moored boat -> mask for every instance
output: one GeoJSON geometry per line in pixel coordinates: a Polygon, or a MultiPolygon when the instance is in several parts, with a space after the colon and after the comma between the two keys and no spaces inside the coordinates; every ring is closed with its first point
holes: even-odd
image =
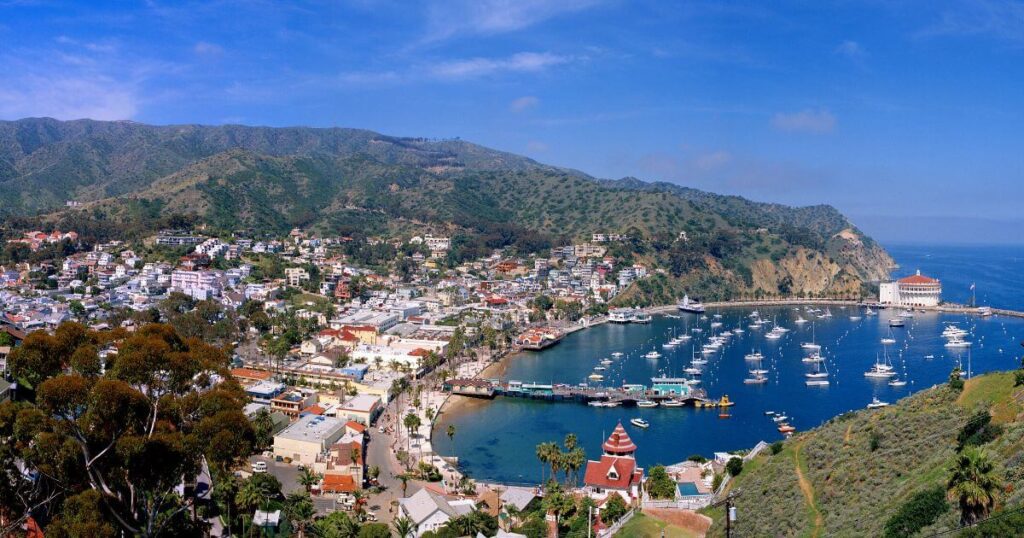
{"type": "Polygon", "coordinates": [[[633,426],[646,429],[650,426],[649,422],[641,418],[634,418],[629,421],[633,426]]]}

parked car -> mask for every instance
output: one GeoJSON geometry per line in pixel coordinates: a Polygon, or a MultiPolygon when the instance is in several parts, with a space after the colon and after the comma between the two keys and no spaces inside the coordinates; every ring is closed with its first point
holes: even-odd
{"type": "Polygon", "coordinates": [[[266,473],[268,468],[266,461],[257,461],[252,464],[252,469],[253,473],[266,473]]]}

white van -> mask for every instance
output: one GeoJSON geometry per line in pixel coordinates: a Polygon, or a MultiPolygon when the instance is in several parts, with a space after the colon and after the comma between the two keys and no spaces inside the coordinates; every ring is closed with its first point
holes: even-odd
{"type": "Polygon", "coordinates": [[[252,464],[252,473],[266,473],[268,468],[266,461],[257,461],[252,464]]]}

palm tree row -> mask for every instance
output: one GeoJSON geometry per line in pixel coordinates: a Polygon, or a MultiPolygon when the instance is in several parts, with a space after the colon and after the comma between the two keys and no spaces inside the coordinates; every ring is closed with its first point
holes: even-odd
{"type": "Polygon", "coordinates": [[[537,445],[535,454],[542,464],[541,471],[541,478],[544,483],[545,466],[550,469],[550,479],[555,480],[559,471],[565,471],[565,483],[575,486],[578,480],[578,472],[586,464],[586,457],[584,449],[578,445],[578,440],[575,434],[569,433],[563,443],[564,450],[555,442],[548,442],[537,445]]]}

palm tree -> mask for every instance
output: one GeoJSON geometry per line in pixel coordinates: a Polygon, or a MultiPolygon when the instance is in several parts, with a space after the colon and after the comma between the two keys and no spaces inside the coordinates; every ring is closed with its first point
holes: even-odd
{"type": "Polygon", "coordinates": [[[403,516],[394,520],[392,524],[399,538],[407,538],[413,534],[415,529],[415,526],[409,518],[403,516]]]}
{"type": "Polygon", "coordinates": [[[1001,483],[994,470],[994,465],[985,451],[974,447],[967,447],[957,455],[953,465],[952,474],[947,485],[947,492],[951,500],[957,500],[961,509],[961,524],[970,525],[987,515],[995,505],[1001,487],[1001,483]]]}
{"type": "Polygon", "coordinates": [[[410,477],[407,473],[403,473],[396,476],[400,481],[402,489],[402,496],[406,498],[406,494],[408,483],[410,477]]]}
{"type": "Polygon", "coordinates": [[[298,537],[303,538],[307,526],[312,520],[315,513],[315,508],[308,493],[292,493],[286,498],[284,509],[288,519],[294,523],[298,531],[298,537]]]}
{"type": "Polygon", "coordinates": [[[456,433],[456,426],[453,424],[449,424],[446,432],[449,439],[452,444],[452,452],[458,454],[454,446],[453,439],[456,433]]]}
{"type": "Polygon", "coordinates": [[[408,413],[404,419],[403,422],[407,430],[407,447],[408,451],[411,451],[411,440],[414,431],[417,431],[421,424],[419,416],[413,413],[408,413]]]}
{"type": "Polygon", "coordinates": [[[569,472],[572,472],[572,483],[574,487],[578,479],[578,471],[583,467],[586,462],[586,457],[584,449],[581,447],[577,447],[565,453],[563,457],[567,473],[567,481],[569,472]]]}
{"type": "Polygon", "coordinates": [[[546,465],[549,460],[549,451],[546,443],[541,443],[536,446],[535,452],[536,456],[541,463],[541,484],[545,483],[544,478],[544,473],[546,465]]]}
{"type": "Polygon", "coordinates": [[[363,512],[366,501],[365,494],[362,490],[358,489],[352,492],[352,497],[354,502],[353,509],[357,517],[361,516],[363,512]]]}
{"type": "Polygon", "coordinates": [[[310,468],[302,465],[299,470],[298,481],[300,485],[304,486],[307,493],[311,492],[313,486],[320,484],[321,476],[310,468]]]}
{"type": "Polygon", "coordinates": [[[551,478],[555,479],[559,470],[563,468],[563,459],[561,450],[557,443],[553,442],[545,443],[547,447],[546,449],[548,452],[548,461],[551,471],[551,478]]]}

